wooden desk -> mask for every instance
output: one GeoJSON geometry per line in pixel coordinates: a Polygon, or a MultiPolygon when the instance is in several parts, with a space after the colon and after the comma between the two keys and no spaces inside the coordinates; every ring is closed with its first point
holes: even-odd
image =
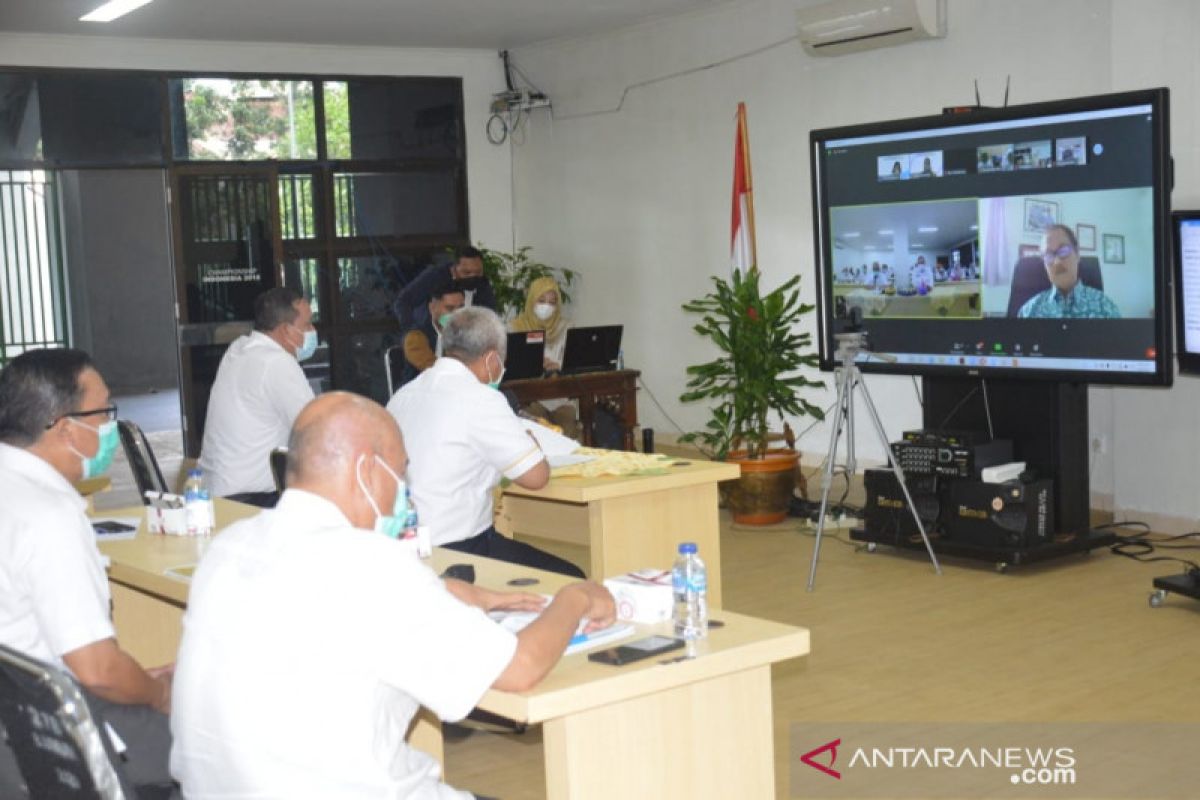
{"type": "Polygon", "coordinates": [[[507,535],[526,535],[590,548],[589,576],[598,579],[636,569],[651,567],[667,568],[673,563],[680,541],[695,541],[708,569],[708,593],[710,605],[717,608],[722,606],[721,571],[717,482],[738,477],[741,471],[735,464],[695,461],[670,469],[667,475],[587,478],[553,478],[542,490],[530,491],[513,484],[504,489],[495,527],[507,535]]]}
{"type": "Polygon", "coordinates": [[[592,425],[596,406],[599,400],[610,399],[616,402],[623,431],[624,450],[635,450],[633,429],[638,425],[636,401],[636,380],[640,373],[636,370],[619,370],[541,379],[525,379],[509,381],[502,384],[501,389],[513,392],[521,406],[540,400],[564,398],[578,399],[584,446],[593,446],[592,425]]]}
{"type": "MultiPolygon", "coordinates": [[[[542,724],[547,796],[550,800],[608,800],[619,797],[690,798],[771,798],[775,796],[771,664],[809,653],[808,630],[722,611],[714,616],[725,623],[698,646],[698,658],[665,665],[656,658],[617,668],[589,662],[584,653],[565,657],[537,688],[522,694],[488,691],[478,707],[519,721],[542,724]]],[[[435,570],[449,563],[473,563],[477,584],[502,590],[513,576],[534,575],[541,581],[530,590],[551,594],[569,578],[450,551],[434,551],[435,570]]],[[[639,635],[670,632],[669,624],[640,627],[639,635]]]]}
{"type": "MultiPolygon", "coordinates": [[[[698,658],[665,665],[654,659],[618,668],[588,662],[584,653],[565,657],[538,687],[527,693],[487,692],[478,707],[530,724],[542,723],[548,799],[585,800],[632,795],[665,798],[768,798],[774,796],[773,725],[770,664],[809,653],[808,630],[721,611],[715,616],[726,624],[698,646],[698,658]]],[[[142,524],[136,539],[102,544],[100,549],[110,557],[118,640],[144,664],[174,660],[189,583],[163,574],[166,569],[190,566],[203,557],[209,538],[150,535],[142,524]],[[145,652],[166,653],[169,657],[146,658],[145,652]]],[[[506,590],[513,577],[536,577],[539,583],[529,589],[550,594],[571,580],[563,576],[436,548],[430,565],[438,573],[454,562],[475,565],[477,585],[506,590]]],[[[410,744],[443,760],[440,723],[423,709],[409,734],[410,744]]],[[[217,500],[218,530],[259,509],[217,500]]],[[[669,625],[640,626],[639,635],[669,632],[669,625]]],[[[132,516],[142,511],[138,506],[96,516],[132,516]]]]}

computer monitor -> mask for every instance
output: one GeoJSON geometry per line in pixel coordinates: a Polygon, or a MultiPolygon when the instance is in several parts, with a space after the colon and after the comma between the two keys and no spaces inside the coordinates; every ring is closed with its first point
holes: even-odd
{"type": "Polygon", "coordinates": [[[505,361],[504,381],[508,381],[543,377],[544,369],[544,354],[545,332],[541,330],[509,333],[507,337],[507,353],[505,361]]]}
{"type": "Polygon", "coordinates": [[[1177,326],[1176,349],[1180,373],[1200,374],[1200,210],[1182,210],[1173,212],[1172,218],[1174,263],[1175,271],[1175,301],[1177,326]]]}
{"type": "Polygon", "coordinates": [[[870,350],[856,356],[863,371],[1053,379],[1076,382],[1170,384],[1168,92],[1165,88],[812,131],[810,135],[821,366],[835,367],[837,334],[848,329],[859,312],[870,350]]]}

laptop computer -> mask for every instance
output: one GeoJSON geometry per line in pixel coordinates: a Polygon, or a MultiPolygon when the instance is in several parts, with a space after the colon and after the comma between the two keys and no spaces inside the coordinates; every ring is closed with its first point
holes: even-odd
{"type": "Polygon", "coordinates": [[[509,333],[507,337],[507,355],[505,361],[504,381],[543,377],[544,369],[543,359],[544,355],[545,333],[539,330],[530,332],[509,333]]]}
{"type": "Polygon", "coordinates": [[[579,374],[583,373],[616,370],[619,355],[623,330],[623,325],[609,325],[605,326],[568,328],[563,360],[562,374],[579,374]]]}

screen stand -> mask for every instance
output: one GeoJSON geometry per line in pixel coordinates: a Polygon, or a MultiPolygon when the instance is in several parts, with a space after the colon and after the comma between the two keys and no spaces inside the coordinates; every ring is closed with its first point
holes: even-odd
{"type": "Polygon", "coordinates": [[[1039,477],[1053,479],[1056,532],[1082,534],[1090,530],[1089,444],[1087,384],[1077,383],[960,377],[924,377],[923,382],[923,425],[926,430],[989,430],[987,415],[989,404],[994,437],[1012,440],[1015,461],[1024,461],[1039,477]]]}

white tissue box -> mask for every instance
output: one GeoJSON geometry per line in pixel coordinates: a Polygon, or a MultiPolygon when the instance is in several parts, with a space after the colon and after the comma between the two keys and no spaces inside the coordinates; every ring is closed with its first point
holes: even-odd
{"type": "Polygon", "coordinates": [[[176,501],[182,504],[182,497],[165,493],[161,494],[150,492],[146,492],[147,497],[150,501],[150,505],[145,506],[148,531],[153,534],[187,535],[187,525],[186,512],[183,507],[171,508],[165,505],[176,501]]]}
{"type": "Polygon", "coordinates": [[[672,579],[670,571],[643,569],[606,579],[603,584],[612,594],[616,603],[617,615],[620,620],[648,624],[666,621],[672,619],[673,603],[672,579]]]}

